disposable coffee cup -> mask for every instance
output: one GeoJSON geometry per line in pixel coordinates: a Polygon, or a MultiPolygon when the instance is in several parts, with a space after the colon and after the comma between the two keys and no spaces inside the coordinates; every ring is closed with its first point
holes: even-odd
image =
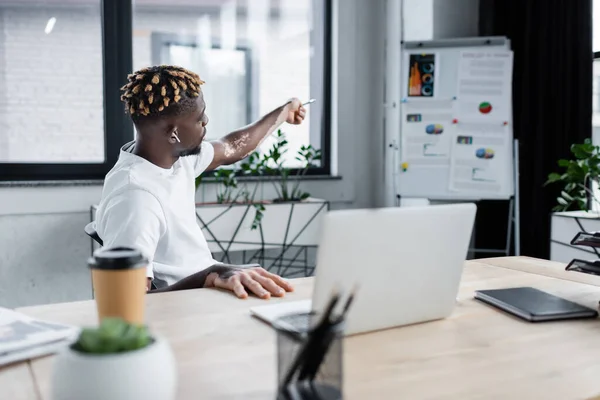
{"type": "Polygon", "coordinates": [[[117,317],[134,324],[145,324],[145,300],[147,283],[146,270],[149,261],[137,250],[124,247],[116,248],[102,248],[96,251],[88,263],[92,276],[94,295],[97,307],[99,322],[108,317],[117,317]]]}

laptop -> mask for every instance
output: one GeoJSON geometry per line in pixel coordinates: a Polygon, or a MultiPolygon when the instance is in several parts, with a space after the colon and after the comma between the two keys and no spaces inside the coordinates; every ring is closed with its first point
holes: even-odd
{"type": "Polygon", "coordinates": [[[303,301],[290,301],[254,307],[250,310],[252,315],[268,323],[287,315],[298,314],[309,323],[308,313],[317,313],[325,307],[335,289],[342,294],[351,292],[357,283],[356,295],[346,319],[345,335],[351,335],[445,318],[451,314],[454,308],[464,265],[471,239],[476,211],[476,204],[464,203],[413,207],[331,211],[324,216],[317,255],[316,271],[312,299],[303,301]]]}

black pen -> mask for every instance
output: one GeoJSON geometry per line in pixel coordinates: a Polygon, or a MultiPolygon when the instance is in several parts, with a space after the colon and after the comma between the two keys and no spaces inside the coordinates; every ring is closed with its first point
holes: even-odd
{"type": "Polygon", "coordinates": [[[316,328],[310,332],[304,344],[299,351],[288,371],[282,383],[282,388],[286,388],[291,382],[298,369],[305,369],[307,361],[310,357],[310,353],[314,346],[313,342],[315,341],[317,329],[322,329],[321,326],[325,324],[331,312],[335,306],[339,298],[338,294],[335,292],[327,307],[327,312],[326,312],[316,328]]]}
{"type": "Polygon", "coordinates": [[[319,323],[311,331],[308,339],[307,340],[307,349],[302,367],[300,371],[298,379],[303,380],[309,377],[320,357],[320,352],[324,338],[327,336],[331,328],[331,316],[336,305],[339,300],[339,295],[336,293],[325,310],[319,323]]]}
{"type": "Polygon", "coordinates": [[[355,284],[350,294],[342,311],[338,317],[335,321],[338,322],[345,320],[346,316],[358,290],[358,284],[355,284]]]}
{"type": "Polygon", "coordinates": [[[314,380],[332,344],[335,339],[341,324],[345,322],[346,315],[354,299],[358,287],[355,285],[347,299],[342,312],[330,323],[329,328],[323,338],[320,349],[316,352],[316,357],[310,366],[307,378],[310,380],[314,380]]]}

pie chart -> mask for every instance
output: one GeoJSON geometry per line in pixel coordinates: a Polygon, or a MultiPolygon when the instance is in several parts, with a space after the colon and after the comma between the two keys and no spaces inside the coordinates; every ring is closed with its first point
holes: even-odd
{"type": "Polygon", "coordinates": [[[441,134],[443,131],[443,126],[440,124],[431,124],[427,125],[425,130],[427,134],[441,134]]]}
{"type": "Polygon", "coordinates": [[[483,114],[489,114],[492,110],[492,105],[488,102],[483,102],[479,104],[479,111],[483,114]]]}
{"type": "Polygon", "coordinates": [[[480,148],[476,150],[476,157],[482,159],[491,159],[494,157],[494,153],[493,149],[489,148],[480,148]]]}

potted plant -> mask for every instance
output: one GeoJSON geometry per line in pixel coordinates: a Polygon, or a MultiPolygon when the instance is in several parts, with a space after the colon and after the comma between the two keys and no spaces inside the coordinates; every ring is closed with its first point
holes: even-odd
{"type": "Polygon", "coordinates": [[[583,144],[573,144],[570,149],[574,159],[562,159],[558,161],[558,165],[564,170],[560,173],[554,172],[549,175],[546,184],[561,184],[562,188],[560,194],[557,198],[557,204],[553,210],[562,212],[567,211],[590,211],[600,204],[599,200],[593,192],[593,183],[597,185],[600,181],[600,147],[593,145],[590,139],[586,139],[583,144]]]}
{"type": "Polygon", "coordinates": [[[573,144],[570,149],[573,156],[569,159],[562,159],[557,162],[562,171],[550,173],[546,185],[552,184],[560,185],[560,193],[556,200],[557,204],[553,209],[551,220],[550,251],[550,260],[568,263],[574,258],[580,258],[585,259],[589,258],[588,250],[571,246],[570,241],[577,233],[583,230],[591,232],[600,231],[600,219],[597,211],[600,205],[598,197],[594,192],[594,186],[597,186],[600,180],[600,148],[593,145],[591,140],[587,139],[583,143],[573,144]]]}
{"type": "Polygon", "coordinates": [[[58,354],[55,360],[52,379],[52,400],[82,399],[91,400],[124,400],[139,399],[174,400],[176,393],[176,369],[174,357],[166,341],[150,334],[147,327],[131,324],[119,318],[104,318],[98,328],[86,328],[81,331],[77,340],[58,354]]]}
{"type": "Polygon", "coordinates": [[[268,151],[262,155],[256,152],[250,155],[246,161],[240,165],[242,170],[245,174],[273,177],[277,178],[270,180],[275,190],[277,197],[272,201],[277,202],[301,201],[306,200],[311,194],[301,191],[300,186],[302,182],[301,178],[305,176],[309,169],[315,167],[315,161],[321,160],[321,151],[316,149],[310,145],[303,145],[297,153],[295,159],[301,163],[302,167],[297,169],[295,176],[295,182],[290,182],[291,173],[292,169],[284,166],[284,156],[288,151],[287,147],[288,143],[284,133],[279,129],[275,136],[276,141],[268,151]]]}
{"type": "MultiPolygon", "coordinates": [[[[321,217],[328,210],[328,203],[323,200],[311,198],[309,193],[302,189],[303,178],[321,157],[321,151],[309,145],[301,147],[295,155],[295,159],[300,162],[300,167],[295,172],[284,164],[285,156],[288,152],[288,142],[283,132],[279,129],[274,136],[276,142],[264,153],[254,152],[233,168],[218,170],[215,175],[217,182],[216,201],[199,203],[196,209],[199,223],[213,252],[222,254],[222,261],[231,262],[228,254],[230,250],[264,250],[268,248],[282,248],[281,260],[290,246],[316,246],[321,217]],[[258,198],[265,184],[273,187],[277,197],[270,199],[258,198]],[[241,185],[237,178],[251,176],[264,178],[252,185],[248,180],[241,185]]],[[[196,182],[198,188],[200,178],[196,182]]]]}

